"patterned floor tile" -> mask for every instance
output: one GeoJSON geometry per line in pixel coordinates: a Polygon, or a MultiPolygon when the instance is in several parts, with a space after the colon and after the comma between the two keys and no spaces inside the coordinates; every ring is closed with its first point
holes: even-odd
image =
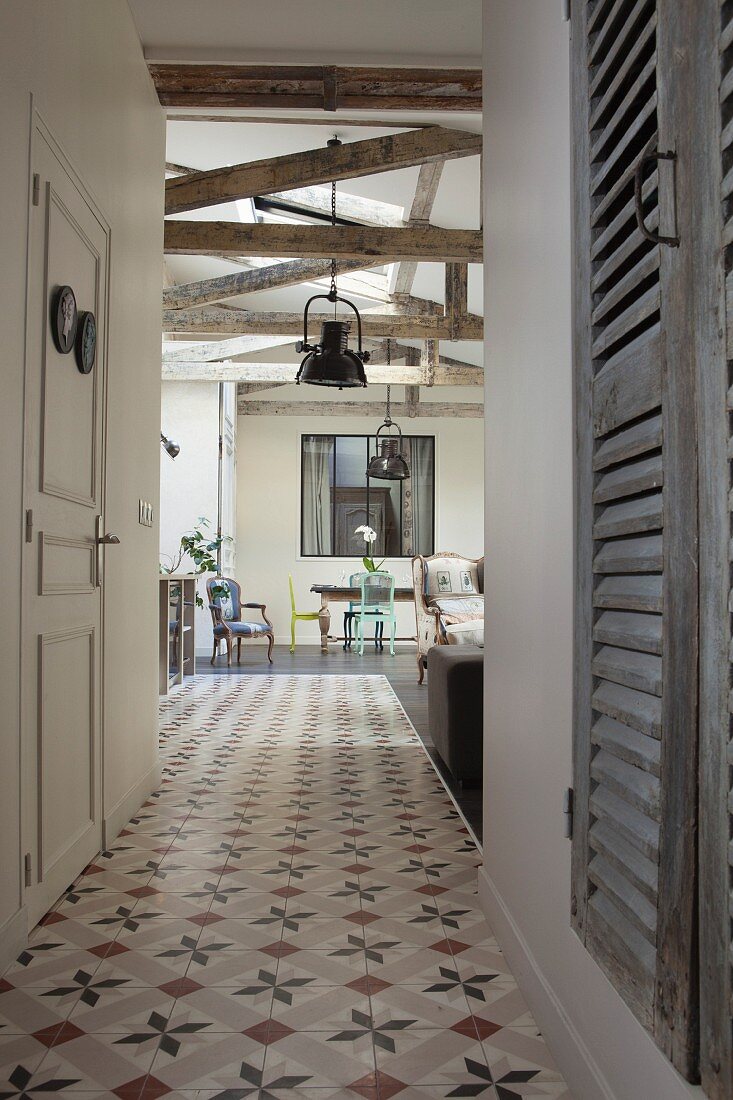
{"type": "Polygon", "coordinates": [[[175,1096],[183,1100],[288,1099],[480,1096],[487,1100],[569,1100],[567,1090],[478,907],[476,877],[480,855],[383,677],[292,677],[197,677],[160,703],[162,782],[108,850],[99,854],[30,936],[29,946],[0,983],[0,1048],[4,1065],[0,1094],[132,1098],[175,1096]]]}

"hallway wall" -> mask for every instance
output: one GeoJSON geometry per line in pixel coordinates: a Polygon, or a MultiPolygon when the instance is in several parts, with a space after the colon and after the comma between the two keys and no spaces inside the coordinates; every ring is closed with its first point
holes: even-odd
{"type": "Polygon", "coordinates": [[[4,522],[4,585],[0,617],[0,965],[10,958],[24,934],[19,826],[19,584],[22,540],[22,450],[26,248],[31,100],[93,194],[111,226],[106,528],[120,535],[120,545],[108,551],[103,611],[107,626],[104,766],[106,777],[104,803],[109,832],[114,833],[141,802],[157,779],[157,528],[138,526],[138,498],[158,502],[160,375],[160,299],[162,280],[162,204],[164,124],[126,0],[12,0],[3,4],[0,43],[0,231],[0,300],[3,304],[2,397],[0,404],[0,464],[4,522]]]}
{"type": "Polygon", "coordinates": [[[486,297],[486,552],[487,558],[485,715],[484,866],[479,880],[485,909],[576,1100],[624,1100],[641,1095],[647,1100],[681,1100],[702,1094],[678,1076],[570,930],[570,844],[562,835],[562,796],[572,782],[573,426],[571,378],[571,253],[568,23],[562,23],[559,0],[486,0],[484,7],[484,140],[491,155],[485,161],[485,258],[490,267],[486,297]]]}
{"type": "MultiPolygon", "coordinates": [[[[290,619],[288,573],[292,571],[298,610],[318,610],[319,598],[308,591],[313,583],[338,583],[342,572],[353,573],[361,567],[355,558],[300,558],[300,434],[311,432],[329,432],[345,434],[373,433],[378,425],[373,418],[352,417],[240,416],[238,433],[237,544],[237,576],[248,599],[260,599],[267,604],[278,642],[289,641],[290,619]]],[[[452,550],[475,558],[483,554],[483,420],[421,417],[400,425],[406,433],[436,435],[435,550],[452,550]]],[[[414,605],[398,604],[398,635],[413,636],[415,631],[414,605]]],[[[298,642],[316,645],[320,640],[318,621],[298,623],[298,642]]],[[[410,559],[387,559],[385,567],[393,571],[399,585],[411,575],[410,559]]],[[[335,604],[332,613],[332,633],[342,633],[344,604],[335,604]]],[[[375,387],[371,400],[381,400],[384,387],[375,387]]],[[[401,401],[401,387],[396,387],[392,400],[401,401]]],[[[308,386],[299,391],[308,399],[308,386]]],[[[421,401],[431,400],[423,391],[421,401]]],[[[465,391],[458,399],[466,400],[465,391]]]]}

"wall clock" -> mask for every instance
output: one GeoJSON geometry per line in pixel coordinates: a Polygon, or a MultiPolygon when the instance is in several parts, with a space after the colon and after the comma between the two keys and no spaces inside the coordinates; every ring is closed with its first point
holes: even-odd
{"type": "Polygon", "coordinates": [[[96,323],[94,314],[90,311],[82,311],[79,316],[79,320],[76,341],[76,358],[79,371],[84,374],[90,373],[95,363],[96,349],[96,323]]]}
{"type": "Polygon", "coordinates": [[[64,355],[71,351],[76,337],[78,320],[77,306],[74,292],[70,286],[65,285],[58,288],[54,298],[51,314],[52,333],[56,349],[64,355]]]}

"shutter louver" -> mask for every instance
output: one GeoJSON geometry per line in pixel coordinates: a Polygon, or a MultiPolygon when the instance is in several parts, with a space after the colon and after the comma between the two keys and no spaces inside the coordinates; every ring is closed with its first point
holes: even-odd
{"type": "MultiPolygon", "coordinates": [[[[679,470],[674,460],[678,429],[670,420],[675,402],[667,373],[668,254],[643,232],[637,217],[635,177],[641,164],[641,197],[645,229],[668,236],[672,162],[643,160],[648,153],[660,149],[665,90],[659,52],[664,0],[577,0],[573,10],[574,162],[576,215],[575,324],[577,442],[575,731],[574,736],[576,827],[573,840],[573,927],[635,1014],[687,1077],[694,1074],[694,1042],[688,1043],[691,973],[677,973],[673,998],[667,892],[677,888],[676,869],[670,873],[672,810],[667,772],[673,765],[681,716],[673,713],[673,691],[682,655],[675,634],[678,610],[669,579],[679,544],[676,489],[679,470]]],[[[689,868],[689,897],[681,899],[681,912],[687,913],[696,873],[689,868]]],[[[693,820],[685,833],[685,845],[695,837],[693,820]]]]}

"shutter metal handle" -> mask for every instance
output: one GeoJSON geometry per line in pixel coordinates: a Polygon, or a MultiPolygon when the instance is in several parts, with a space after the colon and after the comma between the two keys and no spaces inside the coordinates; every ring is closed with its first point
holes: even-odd
{"type": "Polygon", "coordinates": [[[672,247],[678,247],[681,239],[677,236],[665,236],[654,232],[647,227],[644,220],[643,203],[643,175],[647,164],[665,160],[676,164],[677,154],[673,151],[663,152],[654,150],[645,154],[640,159],[635,169],[634,178],[635,208],[637,225],[640,231],[645,238],[656,244],[662,244],[672,247]]]}

